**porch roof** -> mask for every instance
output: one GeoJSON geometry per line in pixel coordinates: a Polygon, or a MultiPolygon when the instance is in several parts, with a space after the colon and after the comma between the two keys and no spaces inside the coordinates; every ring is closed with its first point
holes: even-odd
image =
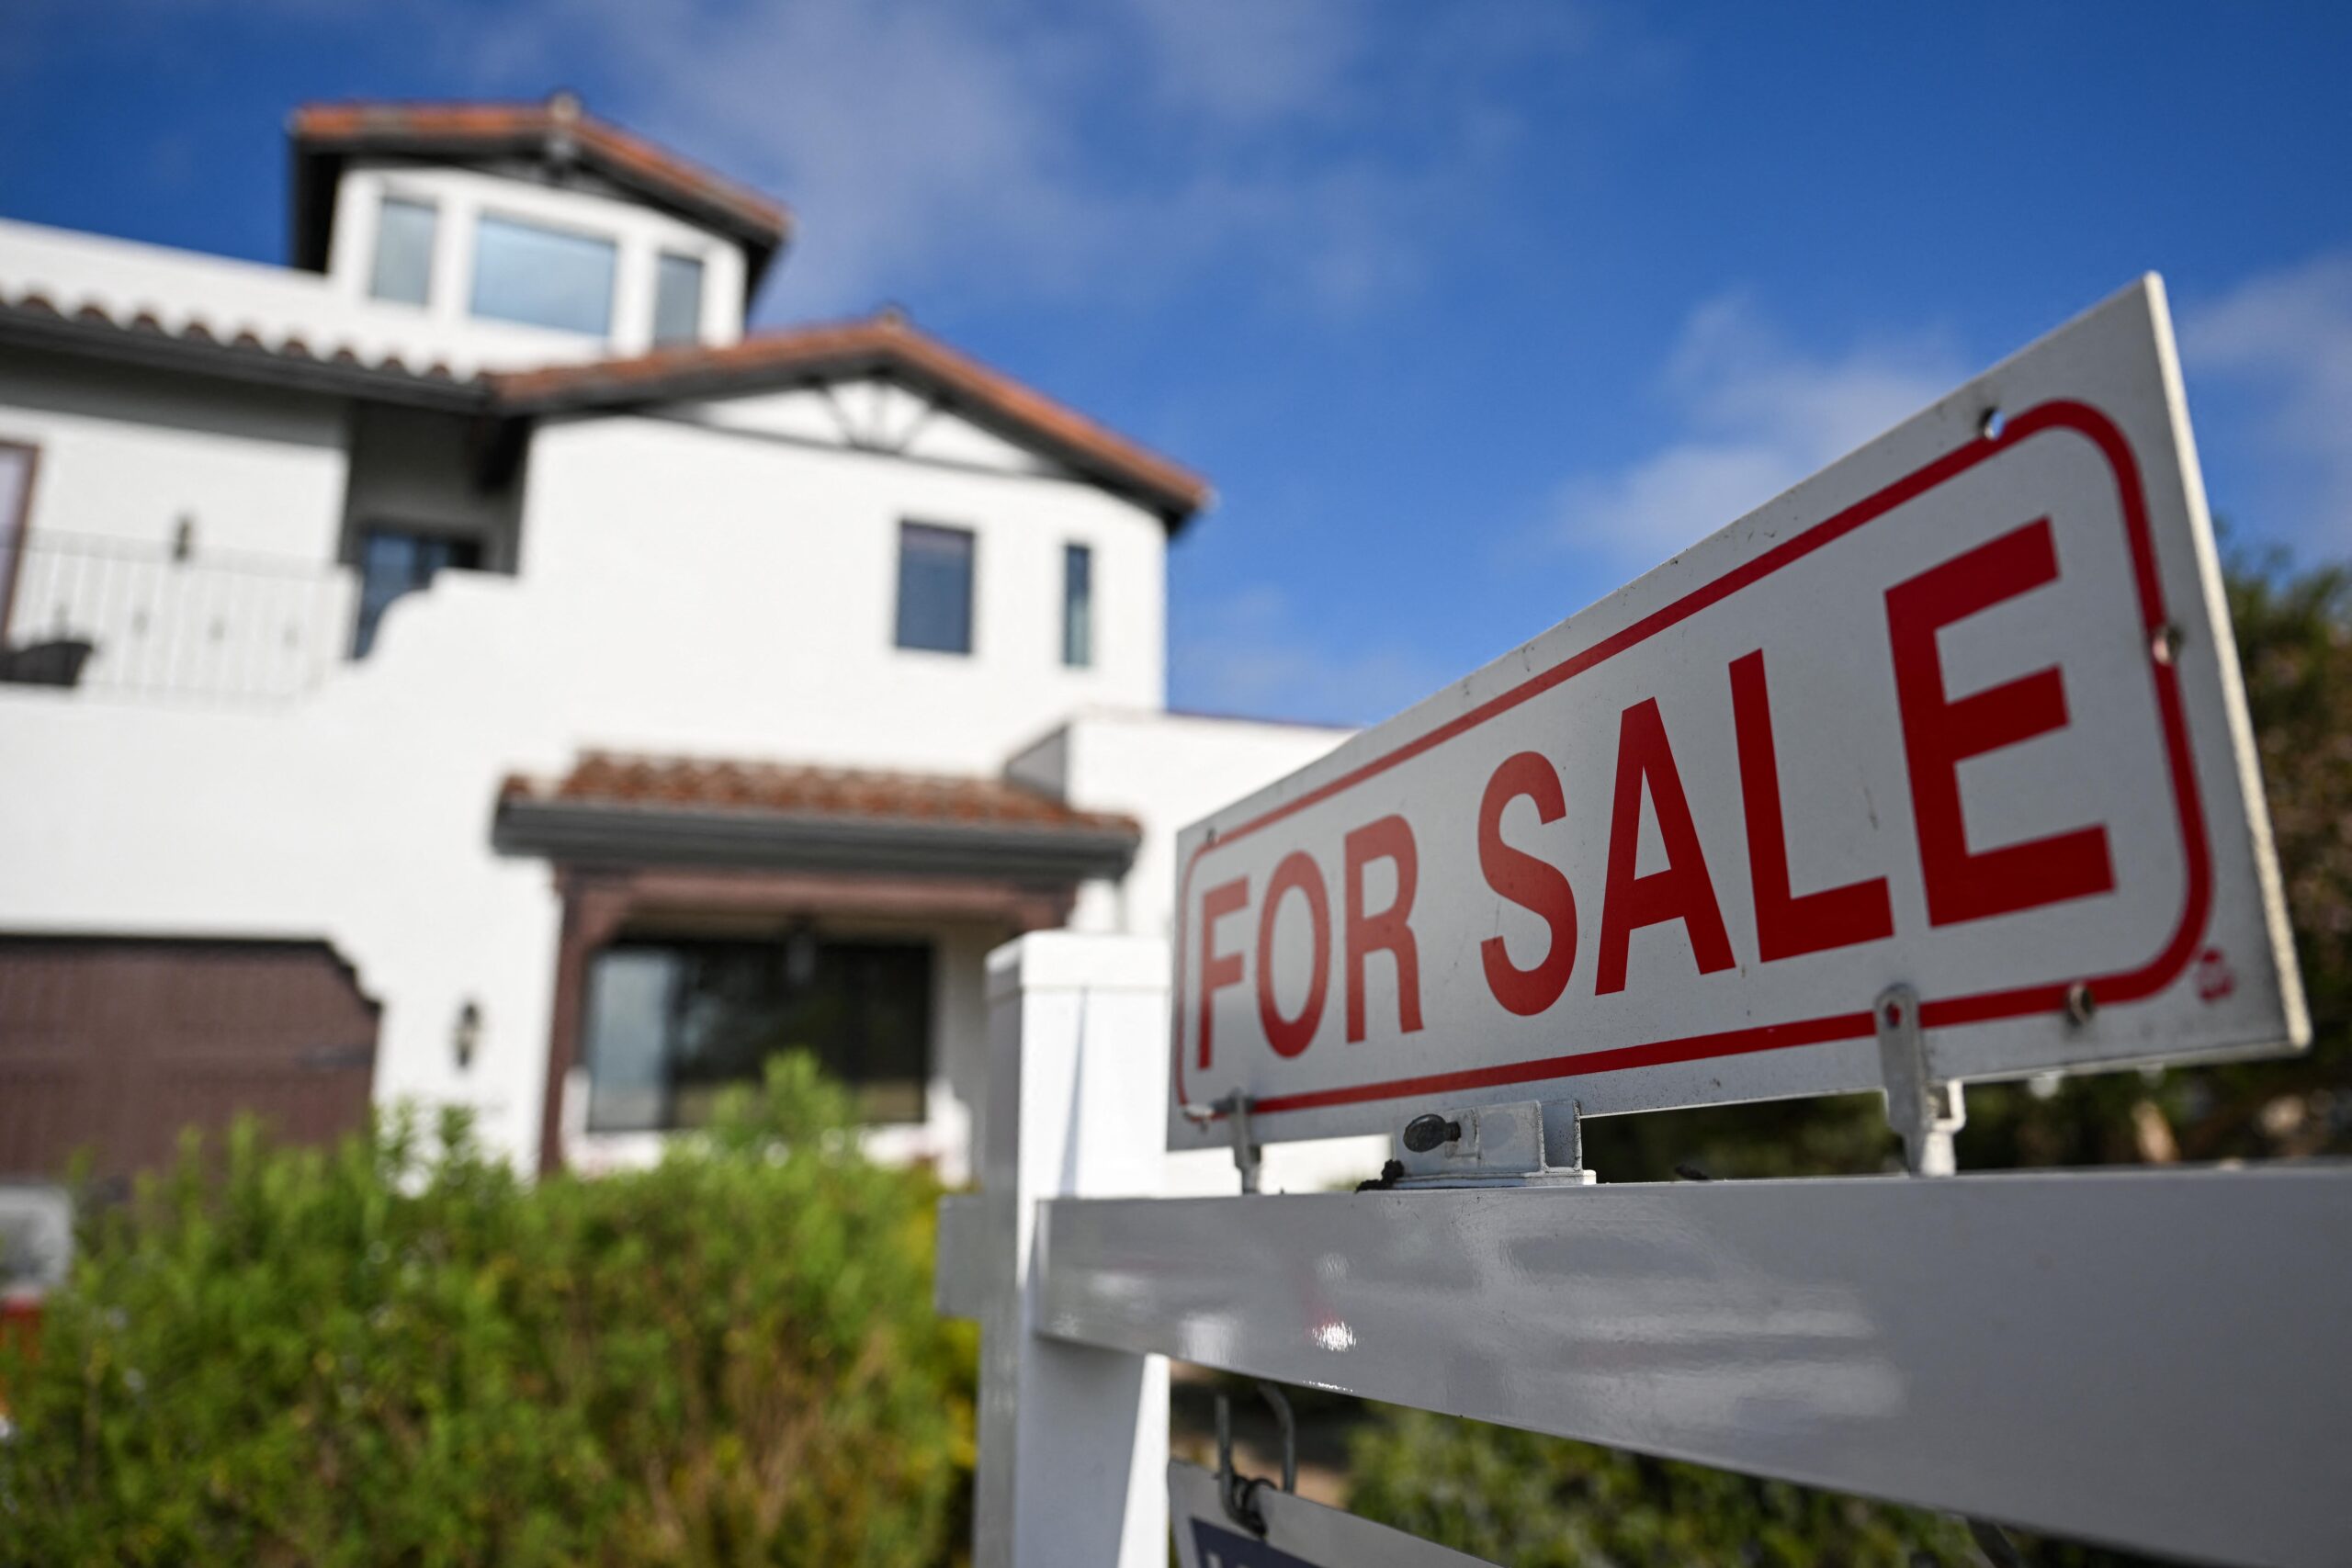
{"type": "Polygon", "coordinates": [[[1063,884],[1124,875],[1141,839],[1140,828],[1130,817],[1076,809],[1062,801],[999,778],[843,770],[772,762],[594,753],[585,754],[560,779],[510,776],[501,787],[492,840],[503,852],[541,856],[570,865],[724,865],[745,869],[964,876],[1063,884]]]}

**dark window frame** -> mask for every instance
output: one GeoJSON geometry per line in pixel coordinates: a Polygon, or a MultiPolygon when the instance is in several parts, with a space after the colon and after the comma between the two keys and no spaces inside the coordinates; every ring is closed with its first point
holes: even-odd
{"type": "Polygon", "coordinates": [[[978,535],[974,528],[913,519],[900,519],[896,556],[893,644],[898,650],[964,658],[973,657],[978,642],[978,535]],[[959,619],[960,638],[950,638],[946,632],[927,632],[910,617],[924,613],[910,593],[910,565],[920,557],[910,557],[909,542],[923,538],[940,541],[954,539],[962,541],[962,603],[959,619]]]}
{"type": "Polygon", "coordinates": [[[0,437],[0,450],[19,455],[25,467],[13,516],[0,520],[6,526],[5,556],[0,556],[0,645],[4,645],[12,622],[21,562],[27,547],[43,449],[38,443],[0,437]]]}
{"type": "Polygon", "coordinates": [[[644,931],[626,933],[594,954],[582,979],[580,1064],[589,1081],[584,1130],[591,1134],[666,1134],[700,1126],[712,1099],[728,1087],[755,1085],[768,1054],[807,1048],[857,1098],[866,1125],[920,1125],[926,1122],[937,1052],[937,981],[942,961],[938,942],[918,935],[829,935],[805,929],[779,937],[718,937],[644,931]],[[628,1083],[654,1108],[650,1115],[616,1115],[596,1095],[598,1056],[605,1049],[644,1045],[605,1040],[598,988],[605,963],[651,957],[663,969],[656,1084],[628,1083]],[[877,1043],[870,1032],[895,1010],[907,1037],[877,1043]],[[796,1037],[822,1026],[829,1015],[841,1032],[830,1039],[796,1037]]]}
{"type": "Polygon", "coordinates": [[[365,523],[357,532],[352,560],[359,578],[350,656],[356,660],[367,658],[372,650],[383,615],[400,599],[426,589],[441,570],[483,570],[486,553],[485,541],[477,536],[452,530],[404,525],[390,519],[365,523]],[[425,547],[422,554],[439,558],[412,559],[405,573],[406,582],[385,592],[370,588],[372,547],[377,541],[396,539],[425,547]]]}
{"type": "Polygon", "coordinates": [[[1062,664],[1069,669],[1091,669],[1096,661],[1099,643],[1094,547],[1088,542],[1066,541],[1063,557],[1062,626],[1062,664]]]}

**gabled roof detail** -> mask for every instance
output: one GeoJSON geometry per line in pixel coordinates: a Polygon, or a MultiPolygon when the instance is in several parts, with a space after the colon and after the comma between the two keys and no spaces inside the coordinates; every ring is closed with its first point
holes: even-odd
{"type": "Polygon", "coordinates": [[[450,161],[525,158],[559,167],[580,166],[659,206],[728,235],[746,251],[752,287],[790,237],[791,216],[782,203],[584,112],[574,96],[560,93],[541,104],[343,103],[304,105],[289,118],[288,131],[293,156],[293,262],[312,271],[324,267],[336,179],[345,162],[354,156],[450,161]]]}
{"type": "Polygon", "coordinates": [[[486,376],[503,410],[524,414],[588,412],[705,399],[868,378],[899,383],[989,430],[1043,452],[1082,476],[1135,498],[1175,527],[1208,504],[1214,494],[1204,478],[914,328],[894,310],[866,320],[761,333],[726,346],[666,348],[636,356],[486,376]]]}
{"type": "Polygon", "coordinates": [[[0,342],[377,401],[424,406],[497,418],[619,412],[631,408],[864,378],[897,382],[992,432],[1052,457],[1083,479],[1136,500],[1176,528],[1210,502],[1214,494],[1204,478],[916,329],[894,313],[858,321],[762,333],[724,347],[667,349],[635,357],[513,372],[454,376],[445,364],[411,365],[393,355],[366,356],[342,342],[312,342],[289,332],[270,342],[192,317],[171,326],[144,312],[126,321],[93,301],[0,289],[0,342]]]}

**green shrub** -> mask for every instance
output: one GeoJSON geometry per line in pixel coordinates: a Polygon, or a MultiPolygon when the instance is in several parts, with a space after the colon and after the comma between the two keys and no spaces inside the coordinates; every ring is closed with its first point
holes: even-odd
{"type": "Polygon", "coordinates": [[[1414,1411],[1392,1410],[1360,1430],[1351,1442],[1353,1512],[1511,1568],[1679,1568],[1691,1563],[1904,1568],[1980,1563],[1962,1525],[1949,1518],[1792,1485],[1414,1411]]]}
{"type": "Polygon", "coordinates": [[[0,1367],[18,1435],[0,1449],[0,1561],[19,1562],[497,1564],[559,1562],[914,1564],[945,1561],[959,1540],[972,1452],[973,1337],[931,1311],[933,1181],[866,1164],[845,1132],[849,1105],[805,1057],[777,1064],[763,1094],[738,1096],[710,1131],[644,1173],[526,1184],[477,1149],[461,1117],[447,1118],[431,1144],[402,1116],[331,1153],[274,1147],[246,1125],[215,1151],[187,1146],[175,1171],[143,1183],[130,1206],[94,1220],[70,1286],[51,1300],[37,1360],[0,1367]]]}

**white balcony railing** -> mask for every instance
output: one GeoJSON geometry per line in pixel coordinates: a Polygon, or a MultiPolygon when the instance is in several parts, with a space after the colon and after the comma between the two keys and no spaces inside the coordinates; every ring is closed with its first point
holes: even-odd
{"type": "Polygon", "coordinates": [[[279,702],[313,690],[350,652],[357,593],[355,572],[332,564],[253,555],[195,555],[150,542],[43,532],[1,546],[0,684],[56,686],[104,696],[234,704],[279,702]]]}

